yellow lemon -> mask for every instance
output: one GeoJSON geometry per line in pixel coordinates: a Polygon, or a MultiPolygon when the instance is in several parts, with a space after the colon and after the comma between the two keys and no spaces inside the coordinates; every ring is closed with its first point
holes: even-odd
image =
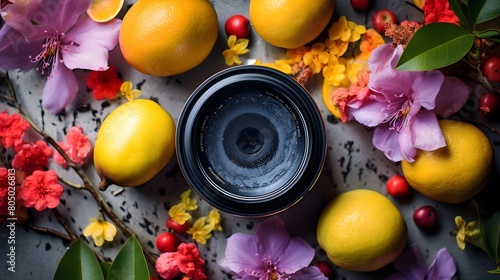
{"type": "Polygon", "coordinates": [[[95,141],[94,152],[94,163],[97,173],[101,178],[100,189],[105,190],[110,184],[114,184],[126,187],[138,186],[148,181],[154,176],[170,161],[174,154],[175,144],[175,124],[170,114],[154,101],[143,99],[135,99],[119,106],[106,117],[99,130],[95,141]]]}
{"type": "Polygon", "coordinates": [[[125,14],[120,32],[119,41],[120,48],[125,59],[131,66],[143,73],[154,76],[169,76],[178,74],[188,71],[200,64],[209,54],[215,44],[218,34],[218,21],[216,12],[209,0],[139,0],[125,14]]]}
{"type": "Polygon", "coordinates": [[[335,0],[316,0],[312,1],[306,0],[251,0],[249,7],[249,14],[252,26],[257,33],[268,43],[275,46],[290,49],[294,49],[302,46],[308,43],[314,39],[324,30],[333,14],[335,6],[335,0]]]}
{"type": "Polygon", "coordinates": [[[488,180],[493,160],[493,149],[488,139],[484,133],[474,125],[464,122],[448,120],[441,120],[439,123],[446,141],[446,146],[434,151],[418,151],[415,161],[412,163],[405,161],[402,162],[402,171],[409,184],[416,190],[426,196],[437,201],[448,203],[460,203],[472,198],[482,189],[488,180]]]}
{"type": "Polygon", "coordinates": [[[396,206],[386,197],[375,191],[363,189],[358,189],[339,194],[324,208],[319,218],[317,229],[317,240],[320,246],[326,253],[331,261],[337,266],[346,270],[367,272],[381,268],[395,260],[402,253],[407,241],[407,229],[405,221],[396,206]]]}
{"type": "Polygon", "coordinates": [[[329,112],[337,119],[341,119],[341,114],[338,108],[339,107],[334,106],[333,101],[331,97],[332,96],[333,86],[326,83],[323,83],[322,88],[322,95],[324,103],[329,112]]]}
{"type": "Polygon", "coordinates": [[[105,22],[109,21],[114,18],[115,18],[122,8],[125,0],[93,0],[91,5],[87,11],[87,13],[91,19],[97,22],[105,22]]]}

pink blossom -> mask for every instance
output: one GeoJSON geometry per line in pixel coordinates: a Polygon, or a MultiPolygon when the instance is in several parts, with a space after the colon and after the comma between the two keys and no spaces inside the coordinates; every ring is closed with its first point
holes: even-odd
{"type": "Polygon", "coordinates": [[[20,195],[23,200],[26,207],[34,207],[36,210],[41,211],[47,208],[54,208],[58,206],[63,192],[63,187],[59,184],[56,172],[52,170],[46,171],[34,171],[32,175],[26,177],[21,186],[20,195]]]}
{"type": "Polygon", "coordinates": [[[42,140],[38,140],[37,142],[33,143],[26,143],[20,146],[20,149],[15,156],[12,161],[12,166],[17,169],[20,169],[24,171],[26,175],[30,175],[36,170],[45,170],[48,166],[48,158],[52,157],[53,153],[52,149],[42,140]]]}
{"type": "Polygon", "coordinates": [[[178,252],[169,252],[161,254],[156,263],[155,267],[160,276],[164,279],[173,279],[180,275],[189,277],[189,279],[198,280],[203,280],[207,279],[204,269],[205,260],[201,258],[198,249],[194,243],[181,243],[178,247],[178,252]]]}
{"type": "Polygon", "coordinates": [[[395,66],[403,50],[400,44],[394,50],[389,43],[373,50],[369,63],[371,74],[368,86],[371,94],[364,100],[354,99],[348,104],[350,112],[357,121],[369,127],[376,127],[372,140],[375,147],[382,151],[392,161],[406,160],[412,162],[415,158],[418,149],[431,151],[447,145],[439,126],[436,114],[446,117],[458,111],[466,101],[470,92],[469,87],[459,79],[452,77],[446,77],[438,70],[415,72],[395,71],[395,66]]]}
{"type": "Polygon", "coordinates": [[[327,279],[317,266],[309,266],[315,254],[315,250],[303,239],[299,237],[290,237],[281,219],[275,216],[264,221],[257,227],[255,236],[251,236],[243,233],[235,233],[227,239],[225,258],[219,263],[223,270],[233,275],[233,279],[284,279],[297,280],[301,279],[318,280],[325,280],[327,279]]]}
{"type": "Polygon", "coordinates": [[[25,132],[30,128],[30,124],[25,120],[17,113],[10,115],[5,111],[0,113],[0,143],[6,148],[12,147],[16,148],[23,143],[22,139],[25,132]]]}
{"type": "MultiPolygon", "coordinates": [[[[87,161],[88,155],[91,150],[91,145],[89,140],[87,136],[82,132],[82,128],[77,126],[73,126],[69,131],[66,136],[66,141],[58,143],[65,152],[74,163],[81,166],[87,161]]],[[[55,152],[54,157],[55,162],[66,168],[70,167],[67,161],[61,156],[59,152],[55,152]]]]}
{"type": "Polygon", "coordinates": [[[74,69],[104,70],[108,69],[108,51],[114,48],[117,44],[121,20],[115,20],[105,23],[96,23],[85,13],[93,0],[47,0],[15,1],[11,0],[2,10],[1,15],[6,22],[0,31],[0,67],[6,70],[20,69],[25,70],[35,68],[48,77],[43,92],[43,107],[56,114],[72,102],[78,91],[78,83],[72,71],[74,69]]]}

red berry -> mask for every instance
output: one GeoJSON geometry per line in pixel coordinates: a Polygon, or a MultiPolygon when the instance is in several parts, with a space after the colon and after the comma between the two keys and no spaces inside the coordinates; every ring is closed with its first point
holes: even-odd
{"type": "Polygon", "coordinates": [[[324,276],[328,278],[332,276],[332,270],[330,266],[327,262],[322,261],[318,261],[316,264],[316,265],[319,269],[324,275],[324,276]]]}
{"type": "Polygon", "coordinates": [[[487,117],[489,115],[498,113],[498,112],[500,105],[500,101],[498,95],[490,93],[485,93],[487,94],[482,95],[479,101],[479,107],[480,113],[483,117],[487,117]]]}
{"type": "Polygon", "coordinates": [[[370,0],[350,0],[351,6],[356,9],[359,10],[364,10],[369,6],[370,2],[370,0]]]}
{"type": "Polygon", "coordinates": [[[373,17],[372,20],[373,27],[380,33],[385,34],[386,24],[391,23],[396,24],[397,22],[397,18],[395,14],[390,10],[386,9],[383,9],[376,12],[373,17]]]}
{"type": "Polygon", "coordinates": [[[177,239],[176,237],[173,233],[169,232],[163,232],[157,237],[156,241],[156,245],[159,251],[163,253],[168,252],[175,252],[177,249],[177,239]]]}
{"type": "Polygon", "coordinates": [[[187,221],[183,224],[182,225],[174,221],[171,217],[167,219],[166,224],[167,228],[174,230],[176,232],[180,233],[184,233],[188,230],[190,226],[189,221],[187,221]]]}
{"type": "Polygon", "coordinates": [[[392,196],[398,198],[406,196],[410,193],[410,187],[408,183],[404,177],[398,175],[394,175],[388,180],[386,184],[387,192],[392,196]]]}
{"type": "Polygon", "coordinates": [[[487,60],[486,61],[483,66],[483,73],[486,78],[492,82],[500,82],[500,57],[492,57],[487,60]]]}
{"type": "Polygon", "coordinates": [[[427,205],[419,208],[414,212],[413,217],[415,224],[420,228],[425,229],[429,229],[433,227],[436,222],[436,211],[434,207],[427,205]]]}
{"type": "Polygon", "coordinates": [[[244,38],[249,34],[250,30],[250,23],[249,19],[242,15],[233,15],[226,20],[225,25],[225,31],[227,35],[227,36],[234,35],[238,38],[244,38]]]}

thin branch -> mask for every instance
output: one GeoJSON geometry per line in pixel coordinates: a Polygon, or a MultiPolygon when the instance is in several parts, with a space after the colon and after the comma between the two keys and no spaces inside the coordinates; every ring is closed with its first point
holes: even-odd
{"type": "MultiPolygon", "coordinates": [[[[48,143],[54,147],[69,164],[69,167],[74,170],[83,181],[83,189],[89,191],[98,204],[102,206],[102,210],[115,225],[128,237],[135,235],[108,206],[106,202],[98,192],[82,168],[73,162],[66,153],[53,138],[48,135],[33,122],[23,110],[17,98],[16,92],[7,71],[4,78],[6,82],[12,97],[12,101],[18,112],[31,126],[34,130],[44,138],[48,143]]],[[[143,250],[145,256],[152,265],[155,265],[156,260],[147,250],[143,250]]]]}
{"type": "Polygon", "coordinates": [[[54,208],[53,207],[52,212],[58,221],[63,227],[69,235],[73,240],[77,240],[78,238],[66,222],[57,209],[58,208],[54,208]]]}
{"type": "Polygon", "coordinates": [[[80,189],[87,190],[84,185],[79,184],[65,179],[65,178],[58,176],[58,180],[63,183],[75,189],[80,189]]]}
{"type": "Polygon", "coordinates": [[[63,233],[49,228],[41,227],[30,224],[29,223],[28,227],[33,230],[38,232],[50,234],[58,237],[68,242],[72,242],[75,240],[68,235],[63,233]]]}

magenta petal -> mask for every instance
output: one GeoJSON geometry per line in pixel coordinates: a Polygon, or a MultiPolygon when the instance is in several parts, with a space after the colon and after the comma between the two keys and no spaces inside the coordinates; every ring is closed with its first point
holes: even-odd
{"type": "Polygon", "coordinates": [[[58,64],[58,67],[54,67],[52,70],[52,75],[48,78],[45,86],[43,90],[42,100],[42,105],[51,112],[55,114],[59,113],[59,112],[73,101],[78,91],[78,84],[76,79],[72,71],[61,64],[58,64]]]}
{"type": "Polygon", "coordinates": [[[259,224],[256,230],[256,237],[258,241],[258,250],[260,258],[263,263],[271,262],[273,263],[283,254],[289,243],[290,239],[289,233],[287,231],[282,220],[279,217],[275,216],[270,218],[259,224]]]}
{"type": "Polygon", "coordinates": [[[328,280],[328,278],[324,276],[324,274],[320,271],[318,267],[314,266],[308,266],[298,271],[292,275],[287,279],[294,280],[305,280],[303,279],[312,280],[328,280]]]}
{"type": "Polygon", "coordinates": [[[436,98],[434,111],[441,116],[445,118],[459,111],[468,99],[471,89],[461,80],[456,77],[450,76],[446,76],[439,92],[436,98]]]}
{"type": "Polygon", "coordinates": [[[85,14],[79,20],[75,26],[71,31],[64,39],[65,44],[70,44],[72,41],[78,45],[82,45],[85,43],[90,45],[94,45],[103,47],[109,50],[113,49],[118,43],[119,32],[121,25],[121,20],[116,19],[105,23],[97,23],[91,19],[85,14]]]}
{"type": "Polygon", "coordinates": [[[278,264],[278,270],[286,273],[290,274],[294,273],[300,269],[308,266],[311,262],[315,254],[315,250],[303,239],[299,237],[292,237],[284,253],[280,256],[280,260],[278,264]]]}
{"type": "Polygon", "coordinates": [[[255,271],[263,273],[265,269],[263,265],[260,261],[258,257],[257,247],[257,243],[254,237],[241,233],[236,233],[227,239],[227,243],[225,253],[225,260],[224,265],[229,269],[239,275],[244,275],[246,271],[255,271]]]}
{"type": "Polygon", "coordinates": [[[39,25],[45,26],[49,28],[54,32],[68,32],[70,29],[77,21],[80,16],[85,13],[90,6],[93,0],[44,0],[44,11],[50,16],[50,20],[44,22],[40,22],[39,25]]]}
{"type": "Polygon", "coordinates": [[[429,110],[433,109],[435,106],[435,100],[442,85],[444,80],[444,77],[441,72],[437,71],[426,71],[424,72],[412,72],[412,98],[415,100],[419,100],[421,106],[429,110]]]}
{"type": "Polygon", "coordinates": [[[411,244],[410,249],[404,252],[394,261],[393,265],[397,272],[389,277],[384,280],[421,280],[425,279],[426,273],[426,268],[425,263],[418,250],[415,244],[411,244]]]}
{"type": "Polygon", "coordinates": [[[412,75],[410,72],[395,72],[391,69],[388,68],[374,75],[371,75],[370,80],[368,84],[369,89],[373,91],[377,92],[385,96],[388,101],[401,99],[403,93],[405,97],[411,95],[412,75]]]}
{"type": "Polygon", "coordinates": [[[405,127],[402,131],[399,132],[398,137],[399,148],[403,159],[409,162],[413,162],[415,159],[417,152],[417,150],[413,142],[412,134],[413,130],[412,132],[409,127],[405,127]]]}
{"type": "Polygon", "coordinates": [[[456,272],[456,266],[453,258],[450,254],[446,248],[441,248],[437,253],[436,257],[430,266],[429,266],[427,279],[439,279],[443,280],[452,279],[456,272]]]}
{"type": "MultiPolygon", "coordinates": [[[[388,116],[382,112],[387,106],[387,104],[374,100],[364,100],[362,104],[359,108],[353,108],[348,104],[350,108],[350,112],[355,119],[362,124],[367,126],[372,127],[376,126],[385,121],[388,116]]],[[[357,104],[356,102],[352,104],[357,104]]]]}
{"type": "Polygon", "coordinates": [[[376,127],[373,136],[372,141],[374,146],[385,154],[388,159],[395,162],[401,161],[403,158],[399,145],[399,140],[398,133],[391,129],[387,123],[383,123],[376,127]]]}
{"type": "Polygon", "coordinates": [[[26,71],[34,68],[38,65],[30,61],[30,55],[35,56],[41,51],[42,42],[34,41],[27,43],[22,35],[15,30],[11,29],[14,32],[10,32],[6,39],[0,37],[1,40],[12,40],[9,45],[0,51],[0,67],[8,71],[16,69],[20,69],[26,71]]]}
{"type": "Polygon", "coordinates": [[[61,48],[61,52],[64,64],[67,68],[72,69],[86,69],[100,71],[108,69],[108,58],[109,54],[107,49],[103,47],[95,45],[92,45],[88,43],[83,44],[74,48],[70,46],[65,46],[61,48]]]}
{"type": "Polygon", "coordinates": [[[391,45],[392,44],[388,43],[374,49],[371,54],[368,62],[369,64],[369,68],[372,74],[378,73],[380,71],[389,67],[390,67],[390,63],[394,54],[394,50],[391,45]]]}
{"type": "Polygon", "coordinates": [[[446,142],[443,135],[436,116],[433,111],[421,111],[413,117],[411,122],[409,125],[409,129],[412,133],[412,142],[415,147],[421,150],[432,151],[446,146],[446,142]]]}

